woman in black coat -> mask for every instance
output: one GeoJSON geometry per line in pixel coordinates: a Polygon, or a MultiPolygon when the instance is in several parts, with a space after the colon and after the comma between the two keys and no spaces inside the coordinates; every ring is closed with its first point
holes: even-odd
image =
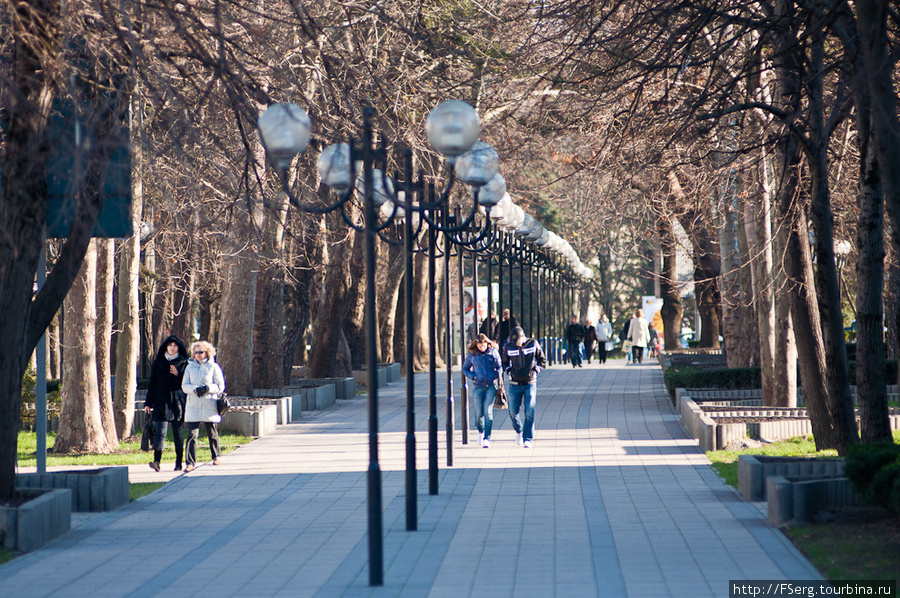
{"type": "Polygon", "coordinates": [[[176,335],[171,335],[163,341],[152,364],[150,379],[144,410],[150,415],[155,430],[154,443],[154,460],[148,465],[158,472],[169,422],[171,421],[176,454],[175,472],[181,470],[184,446],[182,430],[184,419],[186,396],[181,388],[184,374],[188,361],[188,352],[183,342],[176,335]]]}

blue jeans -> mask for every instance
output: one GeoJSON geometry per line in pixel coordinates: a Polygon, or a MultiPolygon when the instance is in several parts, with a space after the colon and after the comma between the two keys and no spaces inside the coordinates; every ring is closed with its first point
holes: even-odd
{"type": "Polygon", "coordinates": [[[536,398],[536,383],[522,385],[510,384],[508,390],[508,405],[509,413],[512,425],[516,433],[522,433],[524,441],[530,441],[533,437],[534,418],[536,398]],[[524,403],[524,428],[523,426],[519,412],[524,403]]]}
{"type": "Polygon", "coordinates": [[[569,357],[573,366],[581,365],[582,361],[583,349],[583,343],[579,342],[580,343],[569,343],[569,357]]]}
{"type": "Polygon", "coordinates": [[[479,432],[484,434],[485,439],[490,440],[493,420],[493,405],[497,392],[497,388],[493,386],[482,387],[472,386],[472,397],[475,409],[474,408],[475,425],[479,432]]]}

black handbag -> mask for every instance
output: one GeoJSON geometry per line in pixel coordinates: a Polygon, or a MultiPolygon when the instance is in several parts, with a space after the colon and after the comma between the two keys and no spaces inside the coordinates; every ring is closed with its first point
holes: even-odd
{"type": "Polygon", "coordinates": [[[155,429],[150,419],[150,415],[147,413],[147,419],[143,427],[141,442],[141,450],[147,452],[152,451],[155,434],[155,429]]]}
{"type": "Polygon", "coordinates": [[[232,405],[226,394],[222,393],[217,397],[216,402],[217,411],[220,416],[222,416],[232,409],[232,405]]]}

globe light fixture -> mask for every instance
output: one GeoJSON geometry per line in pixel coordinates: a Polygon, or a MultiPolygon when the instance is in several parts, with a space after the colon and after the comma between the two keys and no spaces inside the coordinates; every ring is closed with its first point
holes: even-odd
{"type": "Polygon", "coordinates": [[[447,100],[437,105],[428,116],[426,122],[426,132],[432,147],[451,162],[457,157],[468,151],[473,145],[480,134],[481,126],[477,113],[474,108],[465,102],[458,100],[447,100]]]}
{"type": "Polygon", "coordinates": [[[488,183],[499,171],[499,156],[492,146],[482,141],[476,141],[468,151],[458,157],[455,164],[456,176],[463,182],[473,187],[480,187],[488,183]]]}
{"type": "Polygon", "coordinates": [[[279,168],[284,169],[290,166],[291,159],[305,149],[310,139],[312,123],[309,117],[303,109],[292,103],[279,103],[268,107],[259,118],[257,122],[263,144],[272,162],[279,168]]]}
{"type": "Polygon", "coordinates": [[[326,185],[339,191],[345,191],[351,187],[352,177],[350,165],[350,148],[348,144],[339,143],[327,146],[321,153],[317,162],[317,168],[320,178],[326,185]]]}
{"type": "Polygon", "coordinates": [[[507,193],[505,180],[501,174],[496,173],[485,185],[479,188],[474,188],[473,193],[477,190],[477,196],[478,204],[488,207],[494,206],[502,200],[507,193]]]}

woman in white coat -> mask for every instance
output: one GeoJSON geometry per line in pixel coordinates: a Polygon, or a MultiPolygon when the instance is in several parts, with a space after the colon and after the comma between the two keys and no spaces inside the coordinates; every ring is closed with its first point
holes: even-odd
{"type": "Polygon", "coordinates": [[[643,309],[638,309],[630,322],[628,334],[628,339],[632,341],[633,363],[642,363],[643,353],[650,339],[650,334],[647,320],[643,316],[643,309]]]}
{"type": "Polygon", "coordinates": [[[194,342],[191,348],[191,356],[184,374],[182,389],[187,395],[185,414],[185,423],[187,428],[185,472],[193,471],[196,466],[196,445],[199,438],[200,422],[204,423],[207,431],[213,465],[219,465],[219,438],[216,424],[222,420],[217,409],[217,398],[225,389],[224,375],[219,365],[214,361],[215,349],[208,341],[194,342]]]}

